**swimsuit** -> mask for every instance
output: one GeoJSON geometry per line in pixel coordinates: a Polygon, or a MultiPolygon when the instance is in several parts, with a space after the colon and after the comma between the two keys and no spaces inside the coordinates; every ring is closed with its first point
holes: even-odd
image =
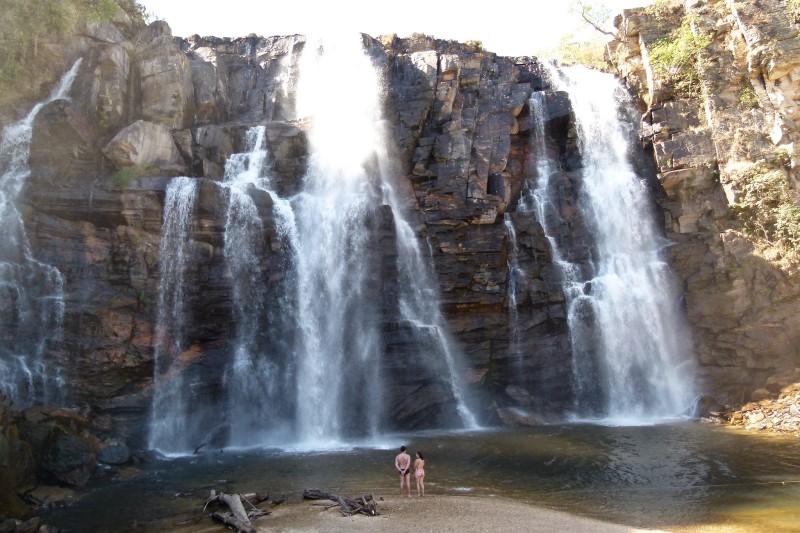
{"type": "Polygon", "coordinates": [[[420,478],[418,477],[423,477],[425,474],[424,469],[422,468],[420,468],[415,471],[415,477],[420,478]]]}

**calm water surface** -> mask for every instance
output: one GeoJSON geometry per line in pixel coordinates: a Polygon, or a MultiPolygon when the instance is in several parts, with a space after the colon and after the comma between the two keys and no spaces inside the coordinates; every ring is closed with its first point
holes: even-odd
{"type": "Polygon", "coordinates": [[[323,488],[347,495],[369,492],[379,495],[394,495],[399,487],[392,462],[398,446],[405,443],[411,451],[422,450],[426,458],[426,492],[433,494],[465,494],[502,496],[571,513],[637,527],[669,529],[695,525],[714,526],[727,531],[779,532],[800,531],[800,440],[796,437],[753,434],[690,422],[642,427],[612,427],[596,425],[559,425],[526,430],[438,434],[420,433],[390,437],[386,442],[322,452],[280,450],[218,451],[145,465],[138,476],[126,481],[104,482],[87,491],[78,502],[44,516],[48,523],[78,531],[162,531],[206,516],[201,509],[211,488],[232,492],[268,492],[274,496],[283,493],[296,502],[305,488],[323,488]]]}

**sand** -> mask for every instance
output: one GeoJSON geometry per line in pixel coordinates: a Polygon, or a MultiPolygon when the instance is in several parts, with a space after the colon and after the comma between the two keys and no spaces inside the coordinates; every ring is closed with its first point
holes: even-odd
{"type": "MultiPolygon", "coordinates": [[[[275,508],[272,514],[256,521],[259,531],[280,532],[284,533],[317,532],[413,532],[457,533],[474,532],[540,532],[625,533],[656,530],[642,530],[575,516],[526,504],[521,502],[501,498],[466,496],[429,495],[421,498],[384,497],[383,501],[378,500],[379,517],[358,516],[348,517],[342,516],[336,508],[329,509],[307,502],[285,504],[275,508]]],[[[202,527],[202,531],[224,531],[207,523],[209,528],[202,527]]]]}

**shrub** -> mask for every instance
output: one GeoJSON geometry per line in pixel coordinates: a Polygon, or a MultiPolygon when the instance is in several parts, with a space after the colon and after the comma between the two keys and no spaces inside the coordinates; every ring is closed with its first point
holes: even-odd
{"type": "Polygon", "coordinates": [[[127,187],[133,179],[140,177],[151,175],[155,175],[159,173],[159,169],[153,166],[141,165],[132,165],[134,166],[123,167],[111,176],[112,182],[116,187],[127,187]]]}
{"type": "MultiPolygon", "coordinates": [[[[779,255],[792,261],[800,260],[800,193],[792,188],[782,167],[777,168],[768,163],[760,163],[737,175],[733,184],[740,193],[736,203],[731,206],[730,212],[731,218],[741,224],[741,229],[763,244],[774,249],[779,255]]],[[[778,157],[773,161],[780,162],[782,158],[778,157]]]]}
{"type": "Polygon", "coordinates": [[[797,24],[800,24],[800,0],[787,0],[787,14],[792,21],[797,24]]]}
{"type": "MultiPolygon", "coordinates": [[[[39,49],[42,40],[55,41],[74,31],[79,23],[86,20],[96,22],[112,19],[120,8],[130,15],[134,21],[143,23],[148,16],[144,7],[132,0],[2,0],[0,11],[0,84],[7,86],[18,79],[22,73],[36,69],[34,62],[40,59],[39,49]]],[[[42,61],[48,60],[42,57],[42,61]]]]}
{"type": "Polygon", "coordinates": [[[711,44],[711,39],[706,35],[696,35],[692,30],[690,17],[683,17],[681,25],[667,36],[657,41],[652,47],[649,54],[651,66],[656,73],[666,78],[673,80],[673,87],[678,95],[689,97],[697,97],[700,93],[700,76],[697,67],[700,54],[711,44]]]}
{"type": "Polygon", "coordinates": [[[663,21],[681,7],[681,2],[674,0],[654,0],[650,5],[645,8],[645,12],[649,15],[655,17],[658,21],[663,21]]]}
{"type": "Polygon", "coordinates": [[[482,41],[478,40],[468,40],[470,41],[466,41],[465,45],[468,47],[473,48],[471,49],[475,52],[481,52],[485,51],[482,41]]]}
{"type": "Polygon", "coordinates": [[[738,96],[738,106],[739,110],[744,111],[760,107],[760,102],[752,87],[749,82],[740,88],[738,96]]]}
{"type": "Polygon", "coordinates": [[[602,40],[598,39],[582,42],[576,41],[573,36],[569,35],[562,38],[558,47],[553,49],[540,51],[535,53],[536,57],[547,59],[554,59],[564,65],[581,65],[600,70],[608,71],[610,66],[605,56],[606,52],[606,45],[602,40]]]}

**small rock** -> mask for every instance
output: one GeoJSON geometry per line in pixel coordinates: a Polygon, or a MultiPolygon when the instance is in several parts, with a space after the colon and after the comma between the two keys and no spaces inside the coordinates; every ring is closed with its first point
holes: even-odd
{"type": "Polygon", "coordinates": [[[34,517],[24,522],[19,524],[18,524],[14,530],[14,533],[37,533],[41,524],[41,520],[37,517],[34,517]]]}

